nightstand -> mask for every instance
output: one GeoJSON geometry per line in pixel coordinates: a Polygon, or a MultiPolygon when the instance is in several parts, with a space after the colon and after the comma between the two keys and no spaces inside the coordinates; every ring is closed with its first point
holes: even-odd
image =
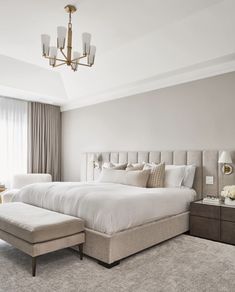
{"type": "Polygon", "coordinates": [[[228,206],[222,203],[217,205],[206,203],[201,202],[203,201],[197,201],[190,204],[190,235],[196,236],[204,238],[222,242],[231,244],[235,244],[235,206],[228,206]]]}

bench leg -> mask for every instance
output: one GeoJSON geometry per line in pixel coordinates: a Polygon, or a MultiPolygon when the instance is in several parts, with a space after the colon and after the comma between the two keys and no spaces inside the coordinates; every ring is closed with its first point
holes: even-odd
{"type": "Polygon", "coordinates": [[[78,247],[79,248],[80,260],[83,260],[83,244],[79,244],[78,247]]]}
{"type": "Polygon", "coordinates": [[[36,275],[36,257],[32,257],[32,276],[35,277],[36,275]]]}

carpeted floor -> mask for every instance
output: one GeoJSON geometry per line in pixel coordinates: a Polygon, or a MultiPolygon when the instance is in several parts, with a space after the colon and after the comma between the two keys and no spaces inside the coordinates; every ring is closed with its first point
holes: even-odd
{"type": "Polygon", "coordinates": [[[99,265],[93,260],[85,257],[82,263],[78,258],[76,252],[68,249],[42,256],[38,259],[37,278],[31,278],[31,258],[0,240],[0,292],[12,291],[16,292],[27,291],[33,292],[62,291],[68,292],[73,291],[94,291],[98,292],[111,291],[152,291],[156,292],[165,291],[169,292],[173,291],[185,292],[183,291],[218,292],[227,291],[231,292],[235,291],[235,246],[226,245],[193,237],[186,235],[182,235],[121,261],[120,265],[110,270],[106,269],[99,265]]]}

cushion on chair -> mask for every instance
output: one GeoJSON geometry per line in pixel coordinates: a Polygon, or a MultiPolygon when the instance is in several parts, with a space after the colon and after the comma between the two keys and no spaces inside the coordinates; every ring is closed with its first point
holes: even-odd
{"type": "Polygon", "coordinates": [[[52,176],[49,174],[45,174],[34,173],[30,174],[18,174],[13,176],[12,188],[17,189],[19,189],[27,185],[35,183],[44,182],[51,182],[52,180],[52,176]]]}
{"type": "Polygon", "coordinates": [[[51,211],[26,204],[17,202],[13,203],[8,203],[0,205],[0,229],[30,243],[37,243],[56,239],[68,236],[79,233],[84,231],[84,223],[81,219],[74,217],[51,211]]]}

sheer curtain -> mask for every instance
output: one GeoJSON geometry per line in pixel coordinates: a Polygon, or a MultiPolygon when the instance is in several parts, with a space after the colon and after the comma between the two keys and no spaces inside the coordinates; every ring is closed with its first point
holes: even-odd
{"type": "Polygon", "coordinates": [[[22,101],[8,98],[0,97],[0,183],[2,183],[9,187],[11,186],[11,180],[13,175],[19,173],[27,173],[27,102],[22,101]]]}

